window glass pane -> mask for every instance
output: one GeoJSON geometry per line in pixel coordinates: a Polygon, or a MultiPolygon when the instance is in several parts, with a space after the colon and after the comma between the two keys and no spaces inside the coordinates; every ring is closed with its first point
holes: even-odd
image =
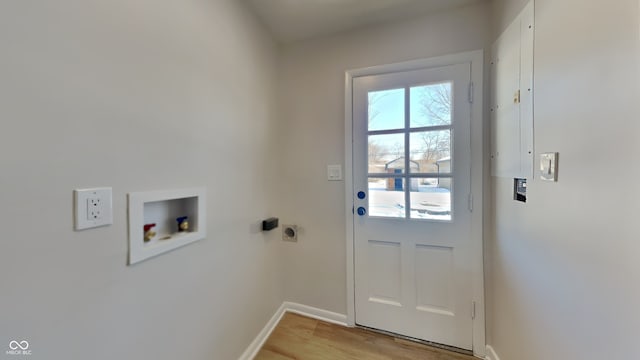
{"type": "Polygon", "coordinates": [[[404,89],[394,89],[390,90],[378,91],[368,93],[368,131],[382,130],[401,129],[405,128],[405,100],[404,89]]]}
{"type": "Polygon", "coordinates": [[[405,198],[404,187],[405,182],[403,178],[368,178],[369,210],[369,215],[379,217],[406,218],[405,205],[405,198]]]}
{"type": "Polygon", "coordinates": [[[425,219],[449,221],[452,219],[451,212],[452,186],[452,178],[410,178],[411,184],[410,194],[411,208],[410,215],[412,219],[425,219]]]}
{"type": "Polygon", "coordinates": [[[372,135],[368,136],[368,173],[396,173],[400,174],[404,173],[405,134],[388,134],[386,135],[372,135]]]}
{"type": "Polygon", "coordinates": [[[410,169],[412,173],[443,173],[447,174],[451,173],[452,166],[451,153],[451,130],[441,130],[437,131],[431,131],[412,133],[410,135],[410,152],[412,165],[410,169]]]}
{"type": "Polygon", "coordinates": [[[452,82],[443,83],[414,87],[410,88],[410,100],[411,104],[410,115],[410,125],[412,128],[417,127],[450,125],[452,117],[452,82]]]}

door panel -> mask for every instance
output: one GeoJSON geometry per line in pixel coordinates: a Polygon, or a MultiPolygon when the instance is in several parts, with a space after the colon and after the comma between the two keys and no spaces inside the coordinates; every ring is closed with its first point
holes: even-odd
{"type": "Polygon", "coordinates": [[[401,250],[400,243],[396,242],[369,241],[369,258],[371,262],[371,277],[377,280],[369,282],[369,300],[385,304],[390,304],[400,306],[401,296],[401,250]]]}
{"type": "Polygon", "coordinates": [[[358,209],[354,221],[355,309],[357,324],[466,349],[472,348],[472,328],[471,309],[472,297],[470,225],[471,218],[467,203],[470,192],[470,123],[471,109],[468,97],[470,78],[470,63],[442,67],[353,78],[353,193],[354,209],[358,209]],[[357,196],[359,191],[365,192],[364,199],[357,196]]]}
{"type": "Polygon", "coordinates": [[[416,263],[415,271],[417,300],[416,305],[418,310],[423,311],[454,316],[454,276],[453,248],[449,247],[444,247],[420,245],[416,245],[415,253],[416,263]]]}

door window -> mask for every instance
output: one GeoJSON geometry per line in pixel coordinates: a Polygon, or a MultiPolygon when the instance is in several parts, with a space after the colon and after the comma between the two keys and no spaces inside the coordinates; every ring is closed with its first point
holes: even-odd
{"type": "Polygon", "coordinates": [[[368,176],[369,204],[369,216],[446,221],[452,221],[453,167],[453,107],[452,82],[444,82],[396,89],[368,92],[367,100],[368,176]]]}

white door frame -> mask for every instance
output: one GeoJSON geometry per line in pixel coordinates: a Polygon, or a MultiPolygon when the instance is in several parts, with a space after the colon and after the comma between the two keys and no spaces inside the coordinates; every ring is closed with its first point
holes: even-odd
{"type": "Polygon", "coordinates": [[[472,105],[471,126],[471,189],[473,201],[473,209],[471,223],[471,239],[473,246],[473,298],[476,305],[473,323],[473,351],[475,356],[484,358],[486,345],[485,334],[484,268],[483,259],[483,190],[485,150],[484,145],[483,81],[484,75],[484,55],[483,50],[472,51],[432,58],[352,70],[345,72],[345,174],[344,178],[346,190],[345,203],[346,225],[347,291],[347,324],[355,327],[355,291],[354,268],[354,220],[355,216],[353,212],[353,141],[352,84],[355,77],[365,76],[443,66],[464,63],[471,63],[472,91],[473,101],[472,105]]]}

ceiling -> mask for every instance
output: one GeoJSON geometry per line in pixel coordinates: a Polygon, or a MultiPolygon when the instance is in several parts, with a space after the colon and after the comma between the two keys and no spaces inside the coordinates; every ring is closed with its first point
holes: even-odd
{"type": "Polygon", "coordinates": [[[367,25],[411,18],[442,10],[484,1],[485,0],[244,0],[252,7],[277,40],[283,43],[288,43],[313,37],[335,33],[367,25]]]}

